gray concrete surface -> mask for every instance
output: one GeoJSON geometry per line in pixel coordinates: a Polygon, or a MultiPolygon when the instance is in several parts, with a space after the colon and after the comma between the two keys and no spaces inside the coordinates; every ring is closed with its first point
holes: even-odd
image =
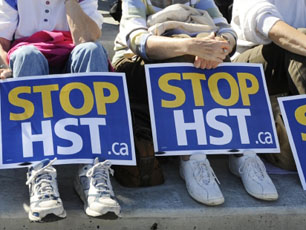
{"type": "Polygon", "coordinates": [[[110,59],[114,54],[114,49],[113,51],[115,37],[119,30],[119,23],[112,18],[108,13],[111,3],[115,0],[99,0],[99,9],[104,17],[104,21],[102,29],[102,40],[101,38],[102,43],[108,52],[110,59]]]}
{"type": "Polygon", "coordinates": [[[29,203],[28,190],[25,184],[26,176],[26,169],[20,169],[0,170],[0,181],[1,185],[0,198],[0,230],[15,229],[42,229],[46,230],[63,229],[67,230],[86,229],[119,229],[123,230],[134,229],[146,229],[150,230],[161,229],[212,229],[229,229],[233,230],[246,229],[254,230],[271,229],[285,230],[290,229],[305,229],[306,219],[306,194],[302,189],[297,174],[291,175],[271,175],[274,182],[279,192],[279,200],[274,202],[264,202],[251,197],[246,193],[241,183],[240,179],[229,173],[227,165],[227,156],[211,156],[210,160],[217,176],[221,182],[220,186],[225,198],[225,203],[216,207],[209,207],[198,203],[189,197],[184,184],[178,173],[178,158],[172,157],[162,164],[166,178],[165,185],[143,188],[128,188],[120,186],[116,181],[112,180],[114,191],[121,206],[122,211],[119,217],[109,214],[101,218],[93,218],[86,216],[83,210],[83,205],[73,189],[73,180],[77,169],[77,165],[67,165],[57,166],[59,188],[64,205],[67,212],[67,219],[50,219],[45,223],[30,223],[25,210],[29,203]]]}
{"type": "MultiPolygon", "coordinates": [[[[279,200],[274,202],[264,202],[250,197],[243,188],[240,179],[230,174],[227,167],[227,156],[210,156],[211,162],[217,176],[221,182],[220,186],[225,198],[225,203],[217,207],[207,207],[196,202],[189,197],[183,181],[179,178],[178,169],[178,159],[172,157],[162,164],[166,178],[165,185],[145,188],[126,188],[121,186],[114,180],[112,181],[115,193],[122,209],[119,217],[109,214],[100,218],[87,217],[83,210],[83,204],[74,191],[73,186],[73,180],[77,169],[77,165],[69,165],[57,166],[59,188],[64,205],[67,212],[67,219],[50,219],[44,223],[30,223],[26,212],[29,202],[28,188],[25,184],[26,178],[26,169],[20,169],[0,170],[0,230],[18,230],[33,229],[54,230],[58,229],[73,230],[98,229],[116,229],[120,230],[137,229],[144,229],[153,230],[160,229],[191,230],[206,229],[217,230],[221,229],[242,230],[246,229],[253,230],[274,229],[285,230],[306,229],[306,192],[302,190],[297,174],[289,175],[271,175],[274,182],[279,192],[279,200]]],[[[99,1],[99,8],[104,16],[103,35],[103,43],[111,57],[113,53],[113,42],[118,29],[118,23],[112,20],[107,13],[110,1],[99,1]]]]}

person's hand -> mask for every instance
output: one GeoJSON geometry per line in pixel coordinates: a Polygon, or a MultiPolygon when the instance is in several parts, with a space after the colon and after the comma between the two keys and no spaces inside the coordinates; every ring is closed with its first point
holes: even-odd
{"type": "Polygon", "coordinates": [[[234,47],[232,46],[234,45],[231,45],[229,40],[226,39],[222,36],[216,36],[215,39],[219,41],[226,41],[229,45],[229,49],[227,50],[229,54],[230,53],[231,53],[234,47]]]}
{"type": "Polygon", "coordinates": [[[221,63],[225,59],[229,52],[230,48],[230,46],[227,41],[219,39],[216,39],[216,38],[213,32],[210,35],[206,37],[194,38],[191,39],[189,45],[188,43],[187,50],[188,54],[192,55],[199,58],[203,59],[207,61],[211,61],[213,64],[208,64],[215,67],[215,63],[221,63]]]}
{"type": "Polygon", "coordinates": [[[206,60],[197,56],[196,56],[194,61],[194,65],[196,68],[207,69],[213,69],[217,67],[221,62],[214,61],[208,60],[206,60]]]}
{"type": "Polygon", "coordinates": [[[10,78],[13,76],[12,71],[11,69],[7,67],[8,68],[4,68],[0,69],[0,79],[5,80],[3,79],[10,78]]]}

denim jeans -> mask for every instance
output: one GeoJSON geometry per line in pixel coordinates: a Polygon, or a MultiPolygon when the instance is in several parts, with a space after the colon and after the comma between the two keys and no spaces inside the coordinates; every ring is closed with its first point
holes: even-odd
{"type": "MultiPolygon", "coordinates": [[[[108,72],[108,58],[107,53],[103,46],[98,42],[87,42],[78,45],[73,49],[67,61],[66,68],[65,72],[69,73],[92,72],[108,72]]],[[[10,67],[13,71],[13,77],[32,76],[45,75],[50,74],[48,62],[44,56],[35,46],[31,45],[19,47],[11,56],[10,59],[10,67]]]]}

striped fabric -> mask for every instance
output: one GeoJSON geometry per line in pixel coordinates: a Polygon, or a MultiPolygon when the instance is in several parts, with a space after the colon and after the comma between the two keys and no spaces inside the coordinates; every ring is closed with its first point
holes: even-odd
{"type": "Polygon", "coordinates": [[[123,12],[122,17],[120,24],[120,31],[116,38],[115,43],[115,50],[116,52],[113,59],[113,62],[123,57],[127,53],[134,53],[140,56],[145,59],[148,59],[146,55],[145,48],[145,44],[146,40],[150,34],[148,31],[146,20],[147,17],[161,10],[170,5],[178,3],[183,4],[189,5],[197,9],[206,10],[212,18],[214,22],[219,28],[217,35],[224,33],[231,33],[235,37],[237,36],[220,12],[218,8],[215,4],[213,0],[123,0],[122,7],[123,12]]]}

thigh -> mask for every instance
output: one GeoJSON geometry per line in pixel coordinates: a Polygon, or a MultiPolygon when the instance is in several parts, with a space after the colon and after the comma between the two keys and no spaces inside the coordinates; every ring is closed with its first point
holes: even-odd
{"type": "Polygon", "coordinates": [[[262,53],[263,45],[259,45],[247,50],[242,53],[237,57],[233,60],[233,62],[250,63],[261,63],[263,64],[267,62],[265,60],[262,53]]]}
{"type": "Polygon", "coordinates": [[[124,72],[126,75],[126,77],[128,88],[130,100],[133,103],[138,103],[147,104],[147,96],[146,83],[144,66],[145,62],[140,57],[136,56],[135,56],[131,58],[123,58],[117,61],[114,65],[115,71],[118,72],[124,72]]]}
{"type": "Polygon", "coordinates": [[[295,94],[305,94],[306,92],[306,57],[300,55],[294,54],[288,52],[286,60],[287,60],[288,66],[287,72],[289,81],[290,93],[295,94]]]}
{"type": "Polygon", "coordinates": [[[250,63],[255,63],[262,64],[269,93],[271,95],[283,93],[289,91],[289,87],[287,73],[286,55],[286,51],[285,51],[273,43],[267,45],[260,45],[250,49],[244,52],[234,59],[233,62],[250,63]]]}
{"type": "Polygon", "coordinates": [[[134,130],[135,134],[138,133],[143,133],[140,135],[148,135],[150,128],[150,119],[148,101],[146,82],[144,66],[145,62],[139,57],[135,56],[132,58],[123,58],[117,61],[114,66],[116,72],[124,72],[126,75],[127,84],[128,88],[130,104],[132,115],[134,130]]]}

